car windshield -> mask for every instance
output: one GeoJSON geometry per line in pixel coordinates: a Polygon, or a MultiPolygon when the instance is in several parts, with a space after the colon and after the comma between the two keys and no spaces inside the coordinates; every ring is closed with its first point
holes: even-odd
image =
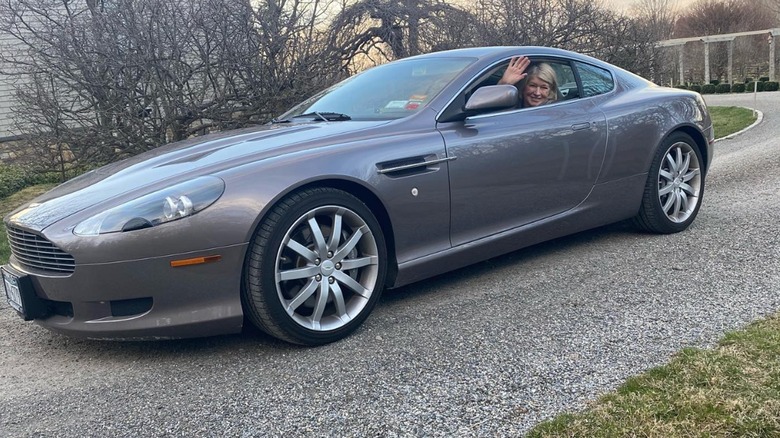
{"type": "Polygon", "coordinates": [[[356,120],[385,120],[401,118],[421,110],[455,77],[475,60],[471,58],[425,58],[400,61],[375,67],[345,80],[313,96],[277,118],[277,121],[290,121],[296,118],[308,118],[319,121],[356,120]]]}

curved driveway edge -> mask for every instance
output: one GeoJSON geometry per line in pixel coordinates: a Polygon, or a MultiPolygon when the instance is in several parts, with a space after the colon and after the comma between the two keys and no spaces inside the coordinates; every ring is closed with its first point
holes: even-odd
{"type": "Polygon", "coordinates": [[[724,140],[729,140],[735,137],[740,135],[749,130],[760,124],[763,120],[763,112],[754,108],[745,107],[743,106],[738,106],[741,108],[753,111],[756,115],[756,120],[752,124],[741,130],[723,137],[715,139],[715,143],[724,140]]]}

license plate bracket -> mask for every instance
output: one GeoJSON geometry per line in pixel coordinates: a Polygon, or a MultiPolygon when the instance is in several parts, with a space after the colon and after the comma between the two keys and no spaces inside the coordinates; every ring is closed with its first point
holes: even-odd
{"type": "Polygon", "coordinates": [[[12,271],[6,266],[2,266],[0,269],[7,302],[23,319],[27,321],[35,319],[43,318],[49,315],[49,308],[44,301],[39,298],[36,294],[31,279],[28,275],[18,274],[12,271]]]}

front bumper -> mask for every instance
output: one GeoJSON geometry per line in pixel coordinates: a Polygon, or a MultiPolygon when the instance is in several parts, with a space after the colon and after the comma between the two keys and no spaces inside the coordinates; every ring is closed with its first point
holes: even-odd
{"type": "Polygon", "coordinates": [[[135,340],[197,337],[240,332],[243,322],[240,294],[243,263],[247,244],[243,244],[190,253],[135,260],[77,265],[73,273],[61,276],[47,275],[26,270],[11,260],[6,269],[27,284],[23,289],[34,292],[34,299],[27,299],[36,309],[26,313],[40,325],[53,331],[73,336],[95,339],[130,339],[135,340]],[[219,255],[219,261],[176,267],[171,266],[171,261],[219,255]]]}

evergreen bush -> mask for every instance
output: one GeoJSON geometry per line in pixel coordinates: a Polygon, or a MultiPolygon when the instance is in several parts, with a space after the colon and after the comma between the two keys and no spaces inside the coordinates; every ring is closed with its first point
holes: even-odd
{"type": "Polygon", "coordinates": [[[27,184],[28,173],[24,171],[21,167],[6,165],[2,165],[0,168],[0,199],[4,198],[24,188],[27,184]]]}
{"type": "Polygon", "coordinates": [[[741,93],[745,92],[746,87],[745,84],[740,83],[736,83],[732,86],[732,90],[730,90],[734,93],[741,93]]]}
{"type": "Polygon", "coordinates": [[[706,84],[701,87],[701,94],[714,94],[716,91],[716,86],[712,84],[706,84]]]}
{"type": "Polygon", "coordinates": [[[731,91],[731,85],[727,83],[721,83],[723,84],[718,84],[716,87],[716,93],[721,94],[730,93],[731,91]]]}
{"type": "Polygon", "coordinates": [[[778,91],[780,88],[780,82],[776,81],[768,81],[764,83],[764,91],[778,91]]]}
{"type": "MultiPolygon", "coordinates": [[[[27,187],[40,184],[53,184],[60,183],[62,176],[57,172],[40,173],[19,165],[3,164],[0,167],[0,199],[7,197],[27,187]]],[[[74,169],[67,172],[66,178],[71,178],[84,172],[87,169],[74,169]]]]}

